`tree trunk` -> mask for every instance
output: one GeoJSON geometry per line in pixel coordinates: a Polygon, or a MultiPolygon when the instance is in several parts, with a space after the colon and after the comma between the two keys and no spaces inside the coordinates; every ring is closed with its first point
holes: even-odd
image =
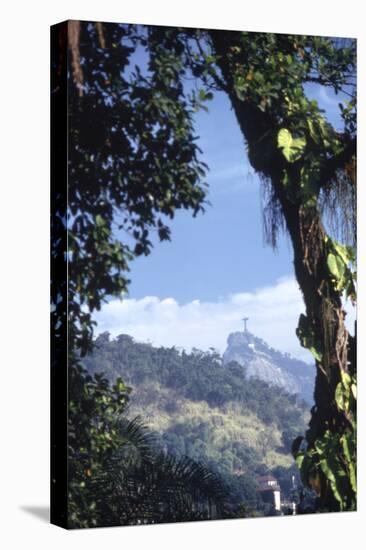
{"type": "MultiPolygon", "coordinates": [[[[328,430],[334,433],[341,433],[350,426],[346,413],[338,409],[335,400],[335,390],[341,379],[341,372],[354,371],[354,338],[350,337],[344,325],[345,313],[342,308],[340,292],[336,290],[327,266],[327,236],[321,220],[318,208],[305,206],[299,201],[290,200],[286,194],[281,176],[285,166],[285,160],[277,145],[277,134],[281,128],[273,115],[263,112],[255,105],[247,101],[239,100],[236,94],[228,53],[229,43],[221,32],[212,32],[212,39],[220,68],[230,100],[247,146],[249,159],[254,170],[271,181],[276,196],[280,203],[288,232],[293,243],[295,276],[302,292],[306,308],[306,325],[317,340],[317,345],[323,356],[316,360],[316,377],[314,395],[315,404],[312,409],[312,416],[306,436],[308,448],[312,447],[316,439],[320,437],[328,430]]],[[[339,505],[333,495],[324,476],[321,476],[321,485],[318,489],[320,508],[331,510],[339,509],[339,505]]],[[[299,174],[294,173],[294,178],[299,180],[299,174]]]]}

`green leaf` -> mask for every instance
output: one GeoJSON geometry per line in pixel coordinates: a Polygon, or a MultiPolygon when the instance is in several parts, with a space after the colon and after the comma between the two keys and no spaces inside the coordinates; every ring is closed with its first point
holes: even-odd
{"type": "Polygon", "coordinates": [[[334,248],[340,257],[341,257],[345,264],[349,265],[348,264],[355,261],[355,253],[352,247],[344,245],[334,240],[332,242],[334,248]]]}
{"type": "Polygon", "coordinates": [[[303,314],[301,314],[299,319],[299,323],[296,333],[299,339],[302,346],[306,348],[312,353],[314,357],[318,362],[322,362],[322,352],[320,348],[319,344],[315,339],[314,333],[309,325],[307,317],[303,314]]]}
{"type": "Polygon", "coordinates": [[[353,493],[357,493],[357,485],[356,470],[355,465],[352,461],[351,463],[349,463],[350,478],[350,482],[352,489],[355,492],[353,493]]]}
{"type": "Polygon", "coordinates": [[[339,477],[341,477],[341,470],[338,469],[334,472],[334,464],[330,463],[327,459],[321,459],[319,462],[321,468],[326,477],[329,481],[332,489],[333,494],[340,504],[341,510],[343,509],[343,502],[342,498],[341,493],[338,486],[339,477]]]}
{"type": "Polygon", "coordinates": [[[320,362],[322,361],[322,353],[313,346],[311,346],[308,348],[309,350],[317,361],[320,362]]]}
{"type": "Polygon", "coordinates": [[[352,379],[348,372],[342,371],[341,372],[341,378],[343,386],[348,389],[350,388],[352,381],[352,379]]]}
{"type": "Polygon", "coordinates": [[[346,395],[345,396],[345,391],[343,386],[342,383],[339,383],[336,388],[335,395],[335,399],[337,406],[339,409],[344,411],[348,410],[349,402],[346,395]]]}
{"type": "Polygon", "coordinates": [[[99,214],[97,214],[95,218],[95,222],[98,227],[101,227],[105,225],[105,221],[101,215],[99,214]]]}
{"type": "Polygon", "coordinates": [[[306,455],[302,452],[298,454],[297,455],[295,458],[296,465],[297,465],[300,471],[302,468],[303,463],[305,456],[306,455]]]}
{"type": "Polygon", "coordinates": [[[126,386],[121,378],[117,378],[115,385],[116,391],[120,392],[121,393],[129,392],[130,388],[126,386]]]}
{"type": "Polygon", "coordinates": [[[352,462],[354,459],[353,453],[350,449],[355,446],[349,443],[351,443],[349,438],[350,434],[343,434],[343,435],[340,440],[342,445],[344,455],[347,461],[348,462],[352,462]]]}
{"type": "Polygon", "coordinates": [[[199,100],[202,101],[211,100],[213,99],[213,95],[212,92],[208,92],[203,89],[200,89],[199,92],[199,100]]]}
{"type": "Polygon", "coordinates": [[[310,117],[307,121],[307,123],[309,130],[310,135],[313,140],[317,143],[319,142],[319,138],[315,128],[314,122],[310,117]]]}
{"type": "Polygon", "coordinates": [[[354,398],[355,399],[357,399],[357,387],[355,383],[351,384],[351,391],[354,398]]]}
{"type": "Polygon", "coordinates": [[[289,130],[284,128],[278,132],[277,143],[283,154],[288,162],[292,163],[300,159],[304,151],[306,144],[305,138],[293,138],[289,130]]]}
{"type": "Polygon", "coordinates": [[[353,433],[345,433],[341,438],[341,442],[344,455],[346,459],[349,472],[349,478],[352,489],[356,494],[357,488],[356,473],[355,462],[356,464],[355,447],[355,438],[353,433]]]}
{"type": "Polygon", "coordinates": [[[342,280],[344,275],[346,266],[342,258],[338,255],[332,254],[334,253],[329,253],[327,259],[327,263],[330,273],[333,275],[337,282],[338,282],[342,280]]]}
{"type": "Polygon", "coordinates": [[[324,140],[328,140],[331,139],[332,135],[332,129],[330,125],[322,116],[318,117],[318,124],[320,131],[321,134],[324,140]]]}

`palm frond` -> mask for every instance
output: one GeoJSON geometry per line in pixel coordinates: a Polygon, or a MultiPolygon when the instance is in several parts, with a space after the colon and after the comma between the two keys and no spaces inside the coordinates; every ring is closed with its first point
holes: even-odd
{"type": "Polygon", "coordinates": [[[153,456],[152,460],[147,460],[126,467],[126,463],[121,455],[117,454],[110,460],[105,469],[94,481],[94,497],[101,515],[101,523],[111,525],[150,523],[158,523],[172,521],[189,521],[225,517],[225,505],[228,492],[218,475],[202,464],[195,462],[187,457],[179,459],[171,455],[160,453],[153,456]]]}
{"type": "Polygon", "coordinates": [[[126,469],[134,465],[141,465],[142,463],[151,461],[154,455],[153,449],[155,441],[154,437],[138,415],[132,420],[122,417],[119,423],[119,434],[121,441],[121,446],[119,450],[115,452],[109,460],[114,463],[118,460],[120,467],[122,463],[126,469]]]}

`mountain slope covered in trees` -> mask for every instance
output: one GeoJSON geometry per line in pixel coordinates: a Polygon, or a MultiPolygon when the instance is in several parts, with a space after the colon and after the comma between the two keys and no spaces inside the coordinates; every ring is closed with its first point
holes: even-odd
{"type": "Polygon", "coordinates": [[[173,348],[156,348],[149,344],[135,342],[131,336],[121,335],[112,341],[107,332],[96,338],[94,354],[83,359],[83,363],[91,374],[102,372],[113,382],[120,376],[132,389],[128,413],[131,419],[138,415],[154,434],[156,445],[167,452],[177,456],[187,456],[206,465],[219,472],[238,495],[238,502],[244,501],[256,509],[258,503],[254,476],[269,472],[274,473],[280,481],[285,494],[290,491],[291,475],[296,472],[291,454],[291,445],[294,438],[304,432],[308,418],[307,406],[295,395],[289,394],[282,388],[272,386],[261,380],[246,377],[246,368],[234,362],[224,365],[219,354],[213,350],[206,352],[195,350],[190,353],[173,348]]]}

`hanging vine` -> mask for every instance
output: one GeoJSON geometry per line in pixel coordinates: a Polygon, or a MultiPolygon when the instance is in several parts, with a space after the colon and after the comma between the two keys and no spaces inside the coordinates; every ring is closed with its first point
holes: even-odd
{"type": "Polygon", "coordinates": [[[253,35],[249,33],[225,33],[218,31],[211,34],[219,67],[239,124],[246,141],[250,163],[264,180],[271,183],[269,210],[274,209],[272,216],[265,213],[270,222],[266,229],[274,232],[271,243],[275,244],[278,225],[272,220],[282,218],[293,245],[295,274],[304,298],[307,315],[301,314],[296,332],[301,344],[312,353],[316,366],[316,379],[311,420],[306,435],[295,440],[293,450],[304,484],[318,494],[318,510],[352,510],[356,508],[356,385],[355,340],[347,331],[342,300],[356,301],[355,235],[347,245],[337,241],[326,229],[328,220],[324,215],[326,198],[332,195],[341,198],[340,189],[347,200],[334,203],[328,209],[344,228],[354,217],[355,205],[355,97],[341,110],[346,130],[341,134],[327,121],[317,102],[307,97],[303,87],[306,82],[315,82],[332,87],[337,94],[351,79],[355,65],[355,55],[352,45],[342,50],[332,39],[277,35],[253,35]]]}

